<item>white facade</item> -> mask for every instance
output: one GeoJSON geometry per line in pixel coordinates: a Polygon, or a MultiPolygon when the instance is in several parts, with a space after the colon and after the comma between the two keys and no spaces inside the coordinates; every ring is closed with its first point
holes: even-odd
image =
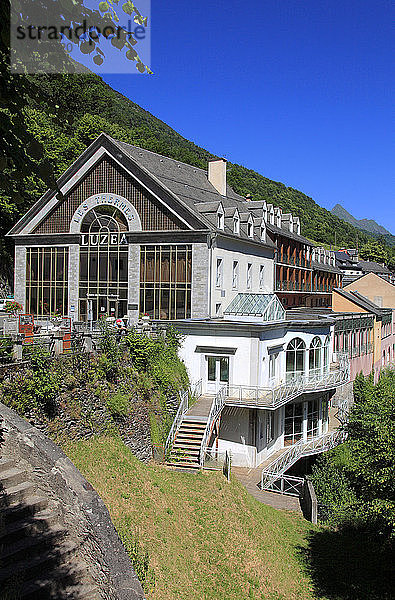
{"type": "MultiPolygon", "coordinates": [[[[223,385],[228,385],[229,396],[240,387],[245,395],[253,397],[255,388],[272,389],[285,384],[288,378],[296,375],[290,371],[293,355],[290,351],[287,362],[287,350],[295,339],[300,340],[304,346],[302,352],[304,367],[302,373],[308,378],[310,373],[327,372],[332,358],[332,327],[329,323],[301,324],[282,322],[267,325],[235,322],[212,321],[179,328],[185,336],[180,353],[186,365],[192,382],[202,381],[202,394],[215,395],[223,385]],[[314,355],[312,348],[314,343],[317,349],[314,355]]],[[[307,440],[312,435],[320,435],[326,432],[328,425],[327,415],[329,395],[327,391],[301,394],[290,402],[276,408],[269,409],[255,407],[253,402],[238,403],[229,398],[221,415],[219,431],[216,448],[220,452],[231,451],[233,464],[237,466],[256,467],[276,451],[301,439],[307,440]],[[296,422],[298,430],[292,431],[296,422]]]]}

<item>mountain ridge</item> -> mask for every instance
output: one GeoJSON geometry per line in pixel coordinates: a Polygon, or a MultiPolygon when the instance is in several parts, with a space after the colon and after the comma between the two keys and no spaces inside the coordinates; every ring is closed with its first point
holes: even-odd
{"type": "Polygon", "coordinates": [[[334,215],[340,218],[349,223],[355,227],[363,231],[366,231],[375,235],[392,235],[390,231],[389,231],[372,219],[365,218],[358,220],[341,205],[338,203],[329,211],[334,215]]]}

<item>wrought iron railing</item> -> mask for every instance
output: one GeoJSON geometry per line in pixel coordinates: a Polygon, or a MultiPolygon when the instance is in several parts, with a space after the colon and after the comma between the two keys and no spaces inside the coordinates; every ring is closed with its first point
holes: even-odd
{"type": "Polygon", "coordinates": [[[264,490],[280,493],[286,495],[301,497],[303,493],[304,483],[304,478],[286,475],[282,475],[267,486],[264,490]]]}
{"type": "Polygon", "coordinates": [[[203,467],[208,444],[214,425],[224,406],[226,397],[227,389],[227,385],[223,385],[219,390],[213,400],[207,421],[206,427],[203,436],[200,449],[200,466],[203,467]]]}
{"type": "Polygon", "coordinates": [[[180,392],[180,403],[175,417],[171,428],[166,441],[165,446],[165,456],[167,456],[173,444],[174,440],[182,422],[184,416],[188,409],[191,404],[192,399],[196,399],[200,397],[202,393],[202,380],[200,379],[199,381],[193,384],[184,392],[181,394],[180,392]]]}
{"type": "Polygon", "coordinates": [[[307,374],[298,372],[284,382],[276,386],[269,388],[254,386],[245,386],[227,385],[225,403],[229,405],[234,405],[253,406],[258,408],[275,409],[300,395],[304,393],[325,390],[333,388],[348,382],[350,378],[349,358],[346,354],[337,353],[339,361],[338,368],[324,371],[315,369],[307,374]]]}
{"type": "Polygon", "coordinates": [[[307,456],[324,452],[335,447],[344,441],[346,437],[346,433],[341,429],[336,430],[314,438],[308,441],[301,440],[286,450],[266,467],[262,470],[261,479],[261,489],[267,490],[273,486],[274,482],[278,479],[296,462],[301,458],[307,456]]]}

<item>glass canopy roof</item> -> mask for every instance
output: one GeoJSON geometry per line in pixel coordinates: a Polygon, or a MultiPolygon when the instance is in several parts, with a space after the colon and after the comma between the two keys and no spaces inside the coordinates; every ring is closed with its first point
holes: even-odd
{"type": "Polygon", "coordinates": [[[224,315],[259,317],[259,321],[277,321],[285,319],[285,310],[275,294],[238,293],[224,312],[224,315]]]}

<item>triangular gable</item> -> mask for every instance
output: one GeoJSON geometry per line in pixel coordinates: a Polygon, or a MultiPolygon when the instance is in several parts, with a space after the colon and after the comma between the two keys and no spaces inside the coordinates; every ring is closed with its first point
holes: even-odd
{"type": "Polygon", "coordinates": [[[142,230],[166,230],[170,229],[189,230],[202,230],[208,228],[206,223],[150,173],[115,145],[107,135],[101,134],[58,180],[58,185],[64,197],[61,201],[54,190],[48,190],[40,199],[20,220],[7,235],[24,235],[34,233],[68,233],[71,218],[77,207],[92,193],[110,192],[124,197],[133,204],[136,203],[136,210],[141,212],[142,230]]]}

